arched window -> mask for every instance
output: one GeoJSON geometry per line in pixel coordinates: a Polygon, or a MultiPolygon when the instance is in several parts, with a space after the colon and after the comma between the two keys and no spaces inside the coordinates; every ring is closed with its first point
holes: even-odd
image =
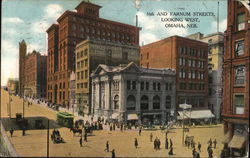
{"type": "Polygon", "coordinates": [[[136,108],[136,99],[133,95],[129,95],[127,98],[127,104],[126,109],[129,110],[135,110],[136,108]]]}
{"type": "Polygon", "coordinates": [[[171,96],[166,96],[166,106],[165,104],[166,109],[170,109],[171,107],[171,96]]]}
{"type": "Polygon", "coordinates": [[[117,95],[115,95],[114,100],[114,109],[119,109],[119,96],[117,95]]]}
{"type": "Polygon", "coordinates": [[[141,110],[148,110],[149,106],[149,100],[147,96],[145,95],[141,97],[141,110]]]}
{"type": "Polygon", "coordinates": [[[153,99],[153,109],[160,109],[160,97],[158,96],[154,96],[153,99]]]}

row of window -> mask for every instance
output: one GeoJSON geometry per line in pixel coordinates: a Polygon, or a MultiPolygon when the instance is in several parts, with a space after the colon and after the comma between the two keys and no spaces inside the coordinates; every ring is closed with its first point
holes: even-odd
{"type": "MultiPolygon", "coordinates": [[[[137,84],[136,86],[136,81],[132,81],[128,80],[127,83],[127,90],[136,90],[137,84]]],[[[140,82],[140,87],[142,91],[145,90],[150,90],[150,82],[147,82],[144,81],[140,82]]],[[[156,91],[160,91],[161,89],[161,83],[157,82],[153,82],[152,85],[152,90],[156,91]]],[[[165,83],[165,90],[172,90],[172,83],[165,83]]]]}
{"type": "Polygon", "coordinates": [[[204,80],[205,78],[205,72],[200,72],[193,70],[191,70],[187,72],[187,70],[181,69],[180,68],[179,74],[179,78],[183,78],[194,79],[204,80]]]}
{"type": "Polygon", "coordinates": [[[88,65],[88,59],[87,59],[85,60],[84,60],[77,62],[77,69],[84,68],[82,67],[87,67],[88,65]]]}
{"type": "Polygon", "coordinates": [[[185,47],[179,47],[179,53],[182,55],[186,55],[194,57],[206,58],[206,51],[204,50],[197,49],[185,47]]]}
{"type": "Polygon", "coordinates": [[[78,59],[85,56],[85,58],[88,54],[88,49],[85,49],[83,52],[83,50],[79,52],[76,52],[77,56],[77,60],[78,59]]]}
{"type": "MultiPolygon", "coordinates": [[[[80,18],[77,19],[76,17],[71,18],[76,22],[76,21],[81,23],[80,24],[80,25],[85,24],[89,24],[93,26],[96,26],[109,29],[116,31],[121,31],[129,33],[129,32],[134,33],[134,30],[132,30],[126,27],[122,26],[115,25],[113,24],[103,23],[92,20],[80,18]]],[[[75,26],[74,26],[72,27],[77,27],[75,26]]]]}
{"type": "Polygon", "coordinates": [[[182,66],[186,66],[186,63],[188,63],[188,66],[191,67],[204,68],[205,62],[206,61],[203,61],[192,59],[179,58],[179,65],[182,66]]]}
{"type": "Polygon", "coordinates": [[[195,84],[197,83],[180,83],[180,89],[183,90],[205,90],[205,84],[203,83],[195,84]]]}
{"type": "Polygon", "coordinates": [[[77,83],[77,89],[86,88],[88,88],[88,82],[83,82],[85,83],[77,83]]]}
{"type": "Polygon", "coordinates": [[[88,70],[84,70],[84,71],[77,72],[77,80],[83,79],[87,79],[88,77],[88,70]]]}

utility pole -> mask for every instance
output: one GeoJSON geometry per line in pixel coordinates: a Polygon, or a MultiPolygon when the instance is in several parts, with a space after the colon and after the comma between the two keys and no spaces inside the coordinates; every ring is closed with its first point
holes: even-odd
{"type": "Polygon", "coordinates": [[[47,157],[49,157],[49,118],[48,120],[47,133],[47,157]]]}

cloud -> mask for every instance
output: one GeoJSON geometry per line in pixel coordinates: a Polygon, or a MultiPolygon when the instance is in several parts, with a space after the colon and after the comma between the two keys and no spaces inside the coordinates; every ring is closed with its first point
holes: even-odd
{"type": "Polygon", "coordinates": [[[38,51],[42,49],[43,47],[43,46],[36,43],[31,43],[27,45],[27,53],[31,53],[33,50],[38,51]]]}
{"type": "Polygon", "coordinates": [[[7,27],[3,27],[2,30],[3,34],[5,34],[9,36],[12,36],[17,34],[17,31],[15,29],[7,27]]]}
{"type": "MultiPolygon", "coordinates": [[[[184,21],[184,20],[181,22],[176,22],[172,21],[170,22],[166,22],[162,21],[162,18],[174,18],[168,14],[169,15],[163,16],[159,16],[155,15],[159,12],[163,12],[162,10],[159,10],[154,12],[155,14],[154,16],[148,16],[144,13],[143,12],[139,12],[137,13],[139,21],[139,27],[143,28],[142,29],[140,32],[140,44],[145,43],[143,44],[148,44],[156,41],[162,39],[166,38],[170,36],[176,35],[185,36],[189,33],[188,32],[187,28],[183,28],[173,27],[169,28],[165,27],[165,23],[172,24],[180,23],[183,24],[185,27],[188,22],[184,21]]],[[[169,11],[164,11],[164,12],[168,12],[169,11]]]]}
{"type": "MultiPolygon", "coordinates": [[[[219,32],[224,32],[226,30],[227,26],[227,18],[223,19],[223,20],[219,22],[219,32]]],[[[210,30],[217,30],[217,21],[213,21],[211,25],[212,25],[212,29],[210,30]]]]}
{"type": "Polygon", "coordinates": [[[36,33],[46,33],[47,28],[48,30],[49,24],[47,21],[38,21],[34,23],[33,22],[31,30],[36,33]]]}
{"type": "Polygon", "coordinates": [[[1,59],[2,57],[1,64],[1,84],[4,85],[7,83],[8,78],[14,78],[18,77],[18,44],[14,44],[10,41],[6,40],[2,40],[1,43],[2,47],[1,48],[1,59]]]}
{"type": "Polygon", "coordinates": [[[12,17],[8,18],[3,18],[2,20],[3,24],[8,23],[23,23],[23,20],[17,17],[12,17]]]}
{"type": "Polygon", "coordinates": [[[63,7],[61,5],[55,4],[49,4],[49,6],[48,4],[44,10],[45,16],[45,18],[49,18],[53,19],[53,20],[57,18],[61,15],[63,11],[63,7]]]}

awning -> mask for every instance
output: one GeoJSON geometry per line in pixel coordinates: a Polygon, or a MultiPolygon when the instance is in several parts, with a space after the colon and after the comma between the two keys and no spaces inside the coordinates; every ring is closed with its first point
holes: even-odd
{"type": "Polygon", "coordinates": [[[242,148],[244,143],[246,139],[244,136],[236,135],[234,135],[228,146],[231,148],[235,148],[240,149],[242,148]]]}
{"type": "Polygon", "coordinates": [[[111,116],[112,119],[118,119],[119,113],[113,113],[111,116]]]}
{"type": "Polygon", "coordinates": [[[230,141],[230,131],[228,131],[225,135],[223,140],[222,143],[229,143],[230,141]]]}
{"type": "Polygon", "coordinates": [[[138,115],[136,114],[128,114],[127,119],[128,120],[138,120],[138,115]]]}
{"type": "Polygon", "coordinates": [[[179,119],[188,119],[186,118],[190,119],[188,118],[195,119],[202,119],[211,118],[215,117],[210,110],[193,110],[193,111],[188,110],[186,111],[178,111],[179,115],[180,115],[179,119]]]}

